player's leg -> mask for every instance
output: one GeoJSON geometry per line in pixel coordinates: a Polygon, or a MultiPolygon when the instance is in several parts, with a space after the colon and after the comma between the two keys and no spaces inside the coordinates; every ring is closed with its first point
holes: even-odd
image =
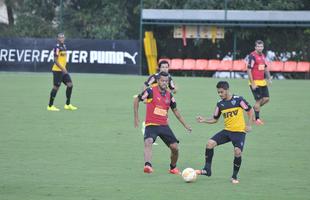
{"type": "Polygon", "coordinates": [[[48,104],[47,110],[52,111],[59,111],[59,109],[52,104],[54,104],[54,100],[56,96],[57,92],[59,88],[59,86],[54,85],[50,93],[49,106],[48,104]]]}
{"type": "Polygon", "coordinates": [[[65,80],[63,80],[67,87],[66,92],[66,105],[69,105],[71,100],[71,96],[73,88],[73,84],[71,78],[69,74],[64,74],[63,79],[65,80]]]}
{"type": "MultiPolygon", "coordinates": [[[[141,124],[141,130],[143,137],[145,132],[145,126],[146,128],[145,123],[145,122],[144,120],[141,124]]],[[[158,143],[154,142],[153,145],[158,145],[158,143]]]]}
{"type": "Polygon", "coordinates": [[[212,172],[211,169],[213,156],[214,154],[214,149],[217,145],[217,142],[215,140],[211,139],[209,139],[207,145],[206,144],[205,155],[205,165],[203,169],[201,174],[203,175],[210,176],[211,176],[212,172]],[[204,170],[206,171],[203,171],[204,170]]]}
{"type": "Polygon", "coordinates": [[[170,166],[170,170],[169,172],[173,174],[179,174],[179,171],[177,167],[176,167],[179,155],[178,143],[177,145],[177,143],[172,143],[174,144],[170,144],[169,147],[171,151],[171,154],[170,159],[171,159],[170,166]]]}
{"type": "Polygon", "coordinates": [[[234,149],[234,155],[233,168],[232,183],[237,183],[239,182],[237,176],[239,172],[239,170],[241,166],[242,159],[241,155],[242,157],[242,152],[240,148],[236,147],[234,149]]]}
{"type": "Polygon", "coordinates": [[[246,134],[241,132],[233,132],[229,134],[234,147],[234,152],[233,169],[233,173],[231,179],[232,183],[239,183],[238,177],[237,177],[241,166],[242,158],[242,153],[245,141],[245,138],[246,134]]]}
{"type": "Polygon", "coordinates": [[[148,138],[144,140],[144,163],[145,161],[144,168],[144,172],[147,173],[152,173],[153,171],[151,162],[152,156],[152,148],[153,140],[152,138],[148,138]]]}
{"type": "Polygon", "coordinates": [[[54,100],[58,91],[59,87],[60,86],[54,85],[50,93],[49,107],[50,105],[51,107],[54,103],[54,100]]]}
{"type": "Polygon", "coordinates": [[[255,114],[255,123],[258,125],[263,125],[263,123],[261,119],[260,118],[260,108],[263,101],[263,98],[261,92],[262,94],[262,89],[261,87],[257,87],[254,91],[251,87],[251,90],[253,94],[255,101],[256,101],[253,107],[255,114]]]}
{"type": "Polygon", "coordinates": [[[145,161],[144,168],[144,172],[147,173],[151,173],[153,172],[152,163],[151,165],[152,155],[152,147],[153,141],[154,143],[158,134],[158,127],[156,126],[146,126],[145,130],[144,139],[144,163],[145,161]]]}
{"type": "Polygon", "coordinates": [[[269,102],[270,98],[268,97],[263,97],[261,105],[261,107],[267,103],[269,102]]]}
{"type": "Polygon", "coordinates": [[[73,88],[73,84],[70,76],[68,73],[63,75],[63,82],[65,83],[67,87],[66,92],[66,103],[64,107],[67,110],[75,110],[78,108],[74,106],[70,103],[71,99],[72,92],[73,88]]]}
{"type": "Polygon", "coordinates": [[[263,100],[261,99],[257,100],[256,99],[255,105],[253,107],[255,114],[255,119],[257,121],[255,122],[260,121],[260,110],[263,100]]]}
{"type": "Polygon", "coordinates": [[[70,105],[71,96],[72,92],[73,86],[72,82],[68,82],[67,84],[66,95],[67,100],[66,101],[66,105],[70,105]]]}
{"type": "MultiPolygon", "coordinates": [[[[261,98],[259,104],[260,102],[259,108],[263,106],[267,103],[269,102],[269,94],[268,87],[266,86],[262,86],[264,87],[259,87],[260,89],[260,96],[261,98]]],[[[254,108],[256,119],[255,123],[258,125],[263,125],[264,123],[259,116],[259,114],[260,108],[258,112],[255,111],[255,106],[254,108]]]]}
{"type": "Polygon", "coordinates": [[[214,148],[219,145],[229,142],[230,140],[226,132],[227,132],[226,130],[222,130],[209,139],[205,150],[205,165],[203,169],[201,170],[196,171],[198,175],[199,174],[202,175],[211,176],[212,175],[212,171],[211,169],[212,165],[212,161],[214,153],[214,148]]]}
{"type": "Polygon", "coordinates": [[[179,169],[177,168],[177,164],[179,153],[178,144],[179,142],[172,131],[169,126],[160,126],[160,132],[159,136],[163,141],[169,148],[171,152],[170,161],[170,166],[169,173],[175,174],[179,174],[179,169]]]}
{"type": "Polygon", "coordinates": [[[261,106],[262,106],[269,102],[270,97],[269,96],[269,91],[267,86],[264,86],[262,89],[262,98],[263,96],[261,106]]]}
{"type": "Polygon", "coordinates": [[[50,93],[49,106],[48,104],[47,110],[52,111],[59,111],[59,109],[54,106],[54,99],[55,99],[59,88],[61,84],[62,79],[62,75],[61,72],[53,72],[53,87],[50,93]]]}

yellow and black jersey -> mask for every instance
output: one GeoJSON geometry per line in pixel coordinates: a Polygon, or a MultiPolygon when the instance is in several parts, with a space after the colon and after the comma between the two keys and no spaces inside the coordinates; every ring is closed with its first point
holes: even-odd
{"type": "Polygon", "coordinates": [[[231,99],[229,100],[220,100],[217,104],[214,114],[214,119],[218,119],[221,115],[222,114],[224,118],[224,123],[225,127],[224,129],[229,131],[236,132],[245,132],[245,128],[246,124],[244,118],[243,110],[248,111],[250,111],[251,107],[248,103],[243,97],[239,96],[233,95],[231,99]]]}
{"type": "MultiPolygon", "coordinates": [[[[60,44],[58,43],[54,49],[54,59],[58,61],[58,62],[62,67],[66,69],[67,61],[66,48],[65,44],[60,44]]],[[[55,61],[52,68],[52,71],[63,71],[56,65],[55,61]]]]}
{"type": "MultiPolygon", "coordinates": [[[[157,74],[154,74],[148,77],[148,79],[144,82],[145,86],[149,87],[156,86],[157,84],[157,80],[159,76],[159,73],[155,73],[157,74]]],[[[175,85],[173,80],[170,74],[169,75],[169,84],[168,86],[170,90],[174,90],[175,89],[175,85]]]]}

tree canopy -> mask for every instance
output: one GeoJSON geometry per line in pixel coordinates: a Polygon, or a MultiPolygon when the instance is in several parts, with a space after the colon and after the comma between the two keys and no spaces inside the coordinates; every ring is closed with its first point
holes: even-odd
{"type": "MultiPolygon", "coordinates": [[[[141,4],[146,8],[175,9],[225,9],[225,1],[211,0],[102,0],[94,0],[90,1],[82,0],[5,0],[9,20],[9,24],[0,24],[0,37],[55,37],[58,31],[64,32],[70,38],[122,39],[139,39],[139,34],[140,12],[141,4]]],[[[310,29],[276,29],[268,28],[263,31],[260,29],[239,29],[237,34],[238,40],[252,41],[258,38],[263,39],[267,46],[270,45],[276,46],[280,51],[285,50],[299,50],[305,52],[308,60],[309,58],[310,29]]],[[[217,41],[215,45],[208,41],[203,41],[193,40],[186,48],[182,47],[181,41],[176,41],[172,39],[172,35],[173,27],[162,27],[150,26],[145,29],[152,29],[158,39],[159,49],[162,49],[163,55],[169,56],[169,52],[165,51],[166,47],[172,48],[171,45],[176,47],[176,49],[183,48],[179,56],[184,56],[184,54],[193,54],[193,56],[201,57],[211,51],[215,52],[220,50],[227,51],[232,48],[231,41],[232,33],[231,29],[226,29],[225,40],[217,41]],[[196,48],[200,53],[193,53],[196,48]]],[[[310,10],[310,0],[227,0],[227,9],[250,10],[310,10]]],[[[250,46],[237,43],[241,52],[250,46]]],[[[177,54],[179,50],[170,52],[177,54]]],[[[211,57],[215,55],[207,55],[211,57]]]]}

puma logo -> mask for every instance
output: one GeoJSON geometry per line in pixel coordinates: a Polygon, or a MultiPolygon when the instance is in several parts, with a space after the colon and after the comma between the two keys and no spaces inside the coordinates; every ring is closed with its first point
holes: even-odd
{"type": "Polygon", "coordinates": [[[133,64],[136,64],[135,58],[138,54],[138,52],[135,52],[133,56],[132,56],[127,52],[125,52],[124,55],[124,57],[129,58],[131,61],[132,59],[133,64]]]}

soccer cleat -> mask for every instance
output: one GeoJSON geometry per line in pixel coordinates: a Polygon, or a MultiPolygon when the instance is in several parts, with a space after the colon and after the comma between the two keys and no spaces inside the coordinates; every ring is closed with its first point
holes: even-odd
{"type": "Polygon", "coordinates": [[[53,105],[51,106],[47,106],[47,110],[50,111],[60,111],[60,109],[59,109],[53,105]]]}
{"type": "Polygon", "coordinates": [[[203,170],[195,170],[196,174],[199,175],[204,175],[210,177],[211,175],[211,170],[201,169],[203,170]]]}
{"type": "Polygon", "coordinates": [[[264,125],[264,123],[261,119],[257,119],[254,121],[256,125],[261,126],[259,125],[264,125]]]}
{"type": "Polygon", "coordinates": [[[77,110],[77,107],[76,107],[71,104],[67,105],[67,103],[64,107],[65,110],[77,110]]]}
{"type": "Polygon", "coordinates": [[[149,174],[153,172],[153,168],[151,166],[145,165],[144,168],[144,173],[148,173],[149,174]]]}
{"type": "Polygon", "coordinates": [[[239,184],[239,180],[237,179],[231,178],[231,183],[234,184],[239,184]]]}
{"type": "Polygon", "coordinates": [[[175,168],[169,170],[169,173],[172,174],[179,174],[177,175],[181,174],[179,169],[175,167],[175,168]]]}

